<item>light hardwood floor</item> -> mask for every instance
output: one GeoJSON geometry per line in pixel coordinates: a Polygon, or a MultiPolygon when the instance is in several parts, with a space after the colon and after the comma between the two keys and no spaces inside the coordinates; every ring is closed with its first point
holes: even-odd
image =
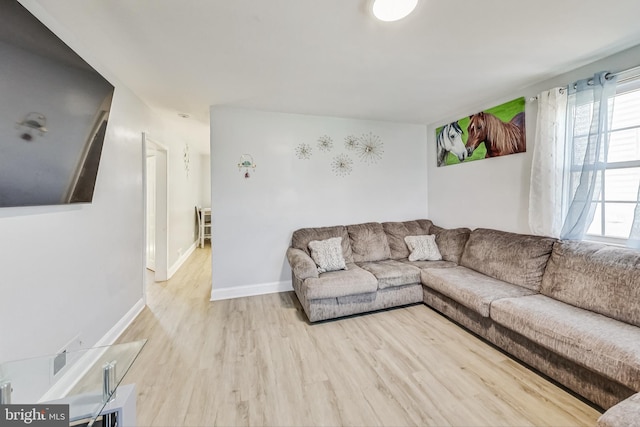
{"type": "Polygon", "coordinates": [[[425,306],[418,305],[312,325],[308,323],[293,292],[213,302],[209,301],[211,274],[210,251],[209,247],[196,251],[170,282],[150,284],[147,307],[119,339],[120,343],[145,338],[149,342],[123,382],[138,384],[138,426],[440,426],[449,425],[472,426],[543,426],[594,425],[599,415],[596,410],[521,365],[425,306]]]}

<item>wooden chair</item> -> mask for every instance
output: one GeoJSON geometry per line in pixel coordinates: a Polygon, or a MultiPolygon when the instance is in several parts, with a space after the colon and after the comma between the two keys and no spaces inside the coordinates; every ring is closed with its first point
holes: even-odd
{"type": "Polygon", "coordinates": [[[196,206],[196,213],[198,221],[198,246],[202,248],[204,245],[205,238],[211,240],[211,208],[203,208],[199,206],[196,206]]]}

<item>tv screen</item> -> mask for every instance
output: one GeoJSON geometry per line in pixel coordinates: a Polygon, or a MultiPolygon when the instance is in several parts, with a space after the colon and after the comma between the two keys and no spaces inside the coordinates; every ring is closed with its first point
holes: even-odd
{"type": "Polygon", "coordinates": [[[51,205],[73,203],[87,203],[92,201],[114,88],[111,84],[15,0],[0,0],[0,207],[51,205]]]}

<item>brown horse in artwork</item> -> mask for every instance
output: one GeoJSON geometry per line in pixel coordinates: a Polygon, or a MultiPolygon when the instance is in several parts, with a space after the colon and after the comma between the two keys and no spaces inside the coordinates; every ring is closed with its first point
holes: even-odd
{"type": "Polygon", "coordinates": [[[497,117],[489,113],[481,112],[471,116],[468,128],[468,137],[466,145],[469,157],[480,143],[484,142],[486,149],[486,157],[493,157],[522,152],[526,151],[526,146],[524,126],[524,112],[519,113],[512,118],[510,122],[503,122],[497,117]]]}

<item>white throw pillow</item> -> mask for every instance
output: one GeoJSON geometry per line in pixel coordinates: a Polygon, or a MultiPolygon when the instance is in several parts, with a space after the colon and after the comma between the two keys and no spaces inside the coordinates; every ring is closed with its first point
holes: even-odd
{"type": "Polygon", "coordinates": [[[342,252],[342,237],[336,237],[320,241],[316,240],[309,242],[308,246],[310,250],[312,258],[318,267],[317,266],[318,273],[323,273],[327,272],[347,269],[345,261],[342,252]]]}
{"type": "Polygon", "coordinates": [[[435,239],[435,235],[420,235],[418,236],[406,236],[405,241],[408,247],[411,252],[408,258],[411,261],[419,261],[424,260],[433,261],[442,260],[442,257],[437,246],[435,239]]]}

